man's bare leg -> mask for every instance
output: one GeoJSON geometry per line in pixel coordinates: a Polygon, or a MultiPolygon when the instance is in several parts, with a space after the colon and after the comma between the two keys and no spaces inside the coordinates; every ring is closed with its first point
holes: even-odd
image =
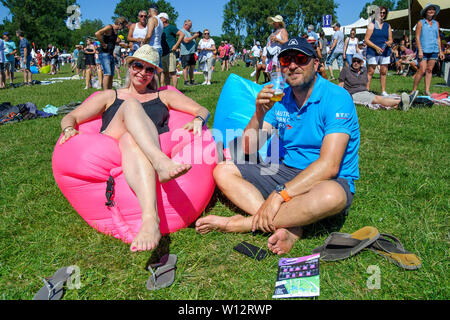
{"type": "MultiPolygon", "coordinates": [[[[291,250],[296,240],[300,238],[302,231],[300,227],[311,224],[340,212],[346,207],[346,193],[337,182],[329,180],[318,184],[305,194],[295,197],[289,202],[282,205],[273,222],[277,230],[268,242],[269,249],[277,254],[287,253],[291,250]]],[[[242,178],[238,169],[232,164],[221,164],[214,170],[214,176],[217,184],[224,194],[236,205],[252,216],[246,217],[239,215],[231,217],[208,216],[198,220],[196,224],[196,230],[200,233],[204,234],[214,230],[243,233],[252,231],[252,225],[253,217],[264,202],[262,195],[252,184],[242,178]]]]}

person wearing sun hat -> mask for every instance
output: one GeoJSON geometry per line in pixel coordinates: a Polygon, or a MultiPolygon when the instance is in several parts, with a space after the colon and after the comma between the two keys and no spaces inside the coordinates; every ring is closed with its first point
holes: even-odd
{"type": "Polygon", "coordinates": [[[424,18],[418,22],[416,28],[416,35],[417,57],[419,64],[419,68],[414,77],[413,93],[417,91],[418,86],[422,78],[425,77],[425,95],[431,96],[430,89],[433,69],[438,59],[444,60],[445,56],[441,49],[441,41],[439,33],[439,23],[435,19],[440,10],[440,6],[430,3],[429,3],[421,10],[420,14],[424,18]]]}
{"type": "Polygon", "coordinates": [[[305,38],[297,37],[291,39],[281,46],[278,59],[289,86],[285,88],[283,99],[277,103],[271,100],[275,92],[272,84],[264,86],[255,99],[255,110],[242,136],[243,159],[256,159],[255,152],[264,140],[273,134],[277,136],[277,146],[271,150],[282,150],[282,154],[272,152],[270,159],[274,163],[265,163],[257,161],[227,161],[218,164],[213,172],[216,183],[225,196],[250,216],[237,215],[228,217],[210,215],[196,221],[196,231],[202,234],[212,231],[235,232],[243,233],[257,230],[274,234],[268,238],[267,247],[275,254],[281,255],[290,252],[297,240],[301,239],[303,227],[332,216],[339,215],[341,219],[346,216],[355,192],[354,180],[359,179],[358,160],[360,137],[357,112],[351,97],[344,89],[328,81],[317,74],[319,60],[313,47],[305,38]]]}
{"type": "Polygon", "coordinates": [[[154,80],[157,72],[160,72],[158,51],[148,45],[144,45],[135,52],[133,56],[127,58],[128,75],[129,79],[127,87],[117,90],[108,90],[102,91],[89,99],[62,119],[61,126],[63,135],[59,144],[70,143],[70,139],[80,133],[75,127],[95,117],[102,117],[102,124],[101,133],[117,140],[122,156],[122,167],[127,182],[136,195],[142,210],[142,226],[129,248],[132,252],[153,250],[158,246],[161,236],[159,225],[156,191],[157,180],[161,183],[165,183],[185,174],[191,169],[191,165],[181,164],[174,161],[162,152],[159,143],[159,135],[169,131],[168,123],[170,115],[168,108],[190,114],[195,118],[183,126],[184,130],[193,131],[194,135],[201,135],[202,129],[209,115],[208,110],[176,90],[157,90],[154,80]]]}
{"type": "Polygon", "coordinates": [[[287,30],[285,28],[285,23],[283,17],[280,15],[275,15],[277,16],[267,18],[267,23],[273,27],[273,31],[267,40],[267,46],[266,44],[267,52],[267,65],[266,72],[272,72],[272,66],[275,66],[278,62],[277,58],[280,51],[281,46],[287,42],[289,37],[287,30]]]}

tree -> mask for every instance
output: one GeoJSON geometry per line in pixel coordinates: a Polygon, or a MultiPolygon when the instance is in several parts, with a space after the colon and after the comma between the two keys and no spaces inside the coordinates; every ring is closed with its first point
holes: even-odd
{"type": "Polygon", "coordinates": [[[119,17],[125,17],[129,21],[136,22],[139,11],[143,10],[148,11],[149,7],[155,3],[158,7],[160,13],[164,12],[168,14],[171,23],[175,24],[178,17],[178,13],[171,4],[164,0],[153,1],[151,0],[121,0],[116,6],[112,19],[114,20],[119,17]]]}
{"type": "Polygon", "coordinates": [[[82,40],[85,44],[87,38],[95,38],[95,32],[103,28],[103,23],[100,19],[96,19],[94,20],[86,20],[81,23],[81,28],[73,31],[71,34],[71,45],[73,46],[77,44],[82,40]]]}
{"type": "Polygon", "coordinates": [[[374,0],[374,1],[366,3],[361,12],[360,15],[361,18],[366,19],[368,18],[367,8],[371,5],[383,6],[387,8],[390,11],[394,10],[394,9],[396,2],[395,0],[374,0]]]}
{"type": "Polygon", "coordinates": [[[224,20],[222,27],[225,38],[239,37],[245,32],[247,35],[243,41],[245,46],[252,46],[254,41],[260,41],[264,44],[272,31],[271,27],[267,22],[267,18],[278,14],[282,15],[286,24],[286,29],[291,37],[301,35],[305,30],[308,24],[312,24],[318,27],[322,20],[322,15],[329,14],[336,18],[335,11],[337,6],[334,0],[231,0],[225,5],[223,14],[224,20]]]}
{"type": "Polygon", "coordinates": [[[70,31],[66,26],[65,21],[68,17],[67,10],[68,6],[76,4],[76,0],[48,0],[44,1],[28,0],[0,0],[1,4],[8,8],[12,16],[11,20],[4,20],[4,25],[5,29],[14,35],[16,30],[20,29],[24,32],[27,39],[31,42],[35,43],[37,47],[47,47],[48,43],[52,43],[59,47],[67,46],[70,41],[70,31]]]}
{"type": "Polygon", "coordinates": [[[396,5],[395,10],[399,10],[408,9],[408,0],[398,0],[396,5]]]}

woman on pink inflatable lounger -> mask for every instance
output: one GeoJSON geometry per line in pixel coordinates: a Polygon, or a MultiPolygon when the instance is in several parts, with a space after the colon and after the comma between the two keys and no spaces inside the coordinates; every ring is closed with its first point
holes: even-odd
{"type": "Polygon", "coordinates": [[[142,227],[130,246],[132,252],[151,250],[156,248],[161,238],[157,208],[156,189],[156,173],[161,183],[165,183],[186,173],[191,169],[191,165],[179,164],[173,161],[162,152],[159,143],[159,135],[169,131],[168,124],[169,112],[167,107],[196,116],[194,120],[186,124],[183,128],[196,134],[201,135],[203,125],[209,114],[208,110],[189,98],[174,90],[157,91],[157,87],[155,73],[163,71],[159,68],[159,53],[147,44],[135,52],[133,56],[127,58],[129,77],[128,87],[117,91],[109,90],[100,93],[89,99],[62,119],[61,124],[64,136],[60,141],[61,145],[79,133],[74,127],[102,115],[102,133],[112,137],[118,141],[122,155],[122,165],[126,180],[137,196],[142,212],[142,227]]]}

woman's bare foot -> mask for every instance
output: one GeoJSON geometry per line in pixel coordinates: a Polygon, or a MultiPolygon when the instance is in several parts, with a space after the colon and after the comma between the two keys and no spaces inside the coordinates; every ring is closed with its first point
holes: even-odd
{"type": "Polygon", "coordinates": [[[226,217],[211,215],[198,219],[196,223],[196,231],[201,234],[205,234],[216,230],[224,232],[247,232],[251,230],[251,217],[249,221],[249,219],[241,215],[236,215],[232,217],[226,217]],[[248,226],[248,220],[250,224],[248,226]]]}
{"type": "Polygon", "coordinates": [[[277,230],[268,240],[268,247],[274,254],[281,255],[290,252],[294,245],[297,240],[301,237],[303,229],[300,226],[295,228],[290,228],[286,229],[282,228],[277,230]]]}
{"type": "Polygon", "coordinates": [[[149,251],[155,249],[158,245],[161,238],[161,234],[159,228],[159,221],[152,218],[144,219],[140,231],[134,239],[130,247],[131,252],[145,251],[149,251]]]}
{"type": "Polygon", "coordinates": [[[162,161],[155,165],[155,169],[157,172],[160,183],[165,183],[177,178],[187,173],[193,166],[186,164],[180,164],[175,162],[168,158],[162,161]]]}

